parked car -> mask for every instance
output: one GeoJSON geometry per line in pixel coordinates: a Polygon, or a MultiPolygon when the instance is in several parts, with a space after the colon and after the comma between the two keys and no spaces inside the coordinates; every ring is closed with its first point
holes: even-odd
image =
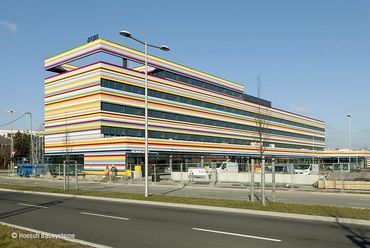
{"type": "Polygon", "coordinates": [[[295,174],[312,175],[319,175],[319,165],[317,164],[295,164],[294,166],[295,174]]]}
{"type": "Polygon", "coordinates": [[[276,164],[275,167],[275,172],[279,174],[294,174],[295,172],[295,170],[293,164],[276,164]]]}
{"type": "Polygon", "coordinates": [[[355,164],[350,164],[350,165],[347,163],[336,163],[335,165],[334,163],[332,167],[333,171],[341,171],[341,167],[343,171],[343,172],[347,172],[354,171],[358,172],[362,169],[361,168],[359,165],[355,164]]]}
{"type": "Polygon", "coordinates": [[[237,162],[228,162],[226,161],[222,163],[217,166],[216,169],[218,173],[223,172],[233,172],[237,173],[239,171],[239,167],[237,162]]]}

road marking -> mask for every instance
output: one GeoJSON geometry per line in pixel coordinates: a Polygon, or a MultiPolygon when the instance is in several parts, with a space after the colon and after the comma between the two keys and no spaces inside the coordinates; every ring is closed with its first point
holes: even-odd
{"type": "Polygon", "coordinates": [[[19,205],[32,207],[43,208],[49,208],[47,207],[38,205],[28,204],[22,203],[18,203],[19,205]]]}
{"type": "Polygon", "coordinates": [[[115,219],[126,220],[131,220],[128,218],[121,217],[106,215],[93,213],[85,212],[80,212],[80,214],[89,215],[101,217],[103,217],[115,219]]]}
{"type": "Polygon", "coordinates": [[[193,230],[197,230],[199,231],[215,233],[227,235],[242,237],[256,239],[271,241],[276,242],[280,242],[283,240],[269,238],[257,236],[248,235],[235,233],[220,231],[212,230],[208,229],[196,228],[192,228],[193,230]]]}
{"type": "Polygon", "coordinates": [[[360,203],[345,203],[343,204],[350,205],[358,205],[365,206],[369,206],[370,204],[360,203]]]}
{"type": "Polygon", "coordinates": [[[55,234],[38,230],[36,229],[26,227],[12,224],[0,221],[0,225],[3,225],[22,230],[35,233],[42,234],[49,237],[53,237],[57,236],[59,240],[60,239],[61,239],[72,242],[77,243],[88,246],[99,248],[110,248],[112,247],[103,245],[95,243],[94,243],[87,241],[74,238],[69,238],[59,234],[55,234]]]}

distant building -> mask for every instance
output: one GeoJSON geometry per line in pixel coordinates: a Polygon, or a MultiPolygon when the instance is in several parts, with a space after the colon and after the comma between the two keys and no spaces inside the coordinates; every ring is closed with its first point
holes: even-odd
{"type": "MultiPolygon", "coordinates": [[[[18,132],[18,131],[22,133],[28,132],[29,134],[30,130],[18,130],[16,129],[12,130],[8,130],[2,129],[4,130],[0,130],[0,136],[10,138],[11,136],[11,134],[12,132],[14,137],[14,134],[18,132]]],[[[43,135],[43,131],[33,130],[32,134],[33,133],[35,135],[43,135]]]]}
{"type": "MultiPolygon", "coordinates": [[[[0,136],[8,138],[12,137],[11,136],[11,130],[0,130],[0,136]]],[[[13,135],[15,133],[13,129],[13,135]]]]}
{"type": "Polygon", "coordinates": [[[1,135],[0,138],[0,148],[2,149],[9,145],[10,145],[10,138],[4,137],[6,136],[1,135]]]}

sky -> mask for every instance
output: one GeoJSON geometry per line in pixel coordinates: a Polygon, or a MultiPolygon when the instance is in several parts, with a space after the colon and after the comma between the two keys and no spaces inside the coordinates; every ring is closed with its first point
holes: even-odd
{"type": "MultiPolygon", "coordinates": [[[[44,71],[43,62],[46,58],[85,43],[88,37],[98,33],[100,37],[138,49],[143,48],[129,39],[125,39],[118,34],[120,30],[128,30],[136,37],[154,44],[165,44],[171,48],[171,52],[151,51],[155,55],[243,84],[247,94],[257,95],[257,77],[261,75],[261,97],[270,100],[274,107],[326,121],[326,144],[328,148],[348,148],[349,127],[347,114],[352,113],[352,149],[370,148],[370,14],[370,1],[362,0],[349,1],[333,0],[305,0],[213,1],[201,0],[171,1],[123,1],[104,0],[75,1],[0,0],[0,130],[11,126],[1,126],[11,120],[8,110],[16,110],[16,117],[25,112],[33,112],[34,127],[41,128],[43,120],[43,80],[49,74],[44,71]]],[[[22,118],[14,124],[14,128],[27,129],[29,125],[28,118],[22,118]]]]}

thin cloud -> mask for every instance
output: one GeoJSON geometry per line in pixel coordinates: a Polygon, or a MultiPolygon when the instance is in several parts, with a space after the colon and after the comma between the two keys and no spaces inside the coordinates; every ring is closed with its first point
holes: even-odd
{"type": "Polygon", "coordinates": [[[6,20],[0,20],[0,27],[2,27],[11,31],[11,32],[15,32],[13,33],[17,32],[17,25],[14,23],[10,22],[6,20]]]}

